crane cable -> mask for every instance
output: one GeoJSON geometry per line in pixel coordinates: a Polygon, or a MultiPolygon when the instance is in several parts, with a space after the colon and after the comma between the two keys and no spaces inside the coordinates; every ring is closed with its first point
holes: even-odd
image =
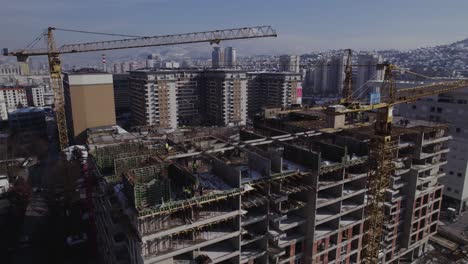
{"type": "Polygon", "coordinates": [[[45,31],[42,32],[38,35],[40,36],[38,36],[30,43],[23,49],[27,50],[25,49],[30,49],[34,47],[45,35],[45,31]]]}
{"type": "Polygon", "coordinates": [[[69,29],[57,28],[53,28],[56,30],[62,31],[79,33],[90,34],[100,35],[115,36],[123,37],[140,38],[144,38],[149,36],[143,36],[131,35],[123,34],[107,33],[90,31],[78,30],[69,29]]]}

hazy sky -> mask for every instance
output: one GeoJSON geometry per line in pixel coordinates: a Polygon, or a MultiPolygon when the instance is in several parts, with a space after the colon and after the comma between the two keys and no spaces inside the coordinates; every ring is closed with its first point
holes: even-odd
{"type": "MultiPolygon", "coordinates": [[[[291,0],[285,1],[271,0],[106,0],[2,0],[0,7],[0,47],[22,48],[49,25],[66,28],[141,35],[155,35],[258,25],[272,25],[278,32],[278,39],[253,40],[238,45],[271,52],[305,52],[330,49],[350,48],[357,49],[376,49],[391,48],[406,49],[448,43],[468,37],[468,0],[291,0]]],[[[60,41],[78,41],[95,40],[96,37],[58,33],[60,41]]]]}

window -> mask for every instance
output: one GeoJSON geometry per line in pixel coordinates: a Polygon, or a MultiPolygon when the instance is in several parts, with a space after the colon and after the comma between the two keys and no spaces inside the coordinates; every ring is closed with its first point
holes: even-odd
{"type": "Polygon", "coordinates": [[[442,108],[438,107],[437,109],[437,113],[442,113],[442,108]]]}
{"type": "Polygon", "coordinates": [[[431,107],[430,112],[435,112],[435,107],[431,107]]]}
{"type": "Polygon", "coordinates": [[[416,109],[417,108],[416,105],[412,105],[412,109],[416,109]]]}
{"type": "Polygon", "coordinates": [[[458,178],[459,177],[462,177],[462,174],[461,173],[457,173],[458,178]]]}
{"type": "Polygon", "coordinates": [[[456,132],[459,133],[461,132],[461,128],[456,128],[456,132]]]}
{"type": "Polygon", "coordinates": [[[455,173],[452,171],[450,171],[449,174],[452,175],[455,173]]]}
{"type": "Polygon", "coordinates": [[[453,190],[449,187],[447,187],[447,191],[451,192],[449,191],[453,190]]]}

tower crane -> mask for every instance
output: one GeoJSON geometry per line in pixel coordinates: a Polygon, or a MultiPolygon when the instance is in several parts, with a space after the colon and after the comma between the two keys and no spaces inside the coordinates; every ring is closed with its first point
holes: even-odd
{"type": "Polygon", "coordinates": [[[22,49],[9,52],[8,49],[3,49],[3,55],[8,56],[16,56],[18,61],[25,62],[29,56],[48,56],[51,85],[54,92],[54,106],[55,110],[59,141],[61,150],[68,147],[68,138],[66,118],[64,104],[64,96],[60,55],[65,54],[87,52],[111,50],[170,45],[196,43],[201,43],[206,42],[212,44],[217,44],[223,40],[232,40],[271,37],[277,37],[276,31],[270,26],[257,26],[253,27],[248,27],[180,34],[147,37],[101,33],[72,30],[49,27],[42,36],[35,40],[36,43],[39,38],[45,36],[47,41],[47,49],[22,49]],[[125,39],[84,43],[74,44],[67,44],[57,48],[53,32],[57,30],[68,31],[74,32],[120,36],[127,36],[125,39]]]}
{"type": "Polygon", "coordinates": [[[379,260],[379,252],[381,248],[382,226],[385,221],[384,207],[385,197],[385,191],[389,186],[391,176],[395,170],[392,160],[397,149],[397,142],[392,140],[392,132],[393,110],[394,106],[399,104],[412,102],[425,97],[453,91],[464,88],[468,88],[468,79],[452,81],[439,82],[432,84],[410,88],[402,89],[395,89],[393,77],[393,72],[401,70],[395,65],[387,63],[377,65],[386,72],[381,90],[383,96],[381,102],[372,102],[364,104],[358,103],[345,103],[336,108],[325,110],[329,118],[340,118],[344,121],[344,115],[348,114],[372,111],[377,111],[374,134],[371,138],[370,145],[368,183],[368,196],[366,209],[368,218],[364,245],[366,245],[363,252],[363,263],[368,264],[377,264],[379,260]]]}

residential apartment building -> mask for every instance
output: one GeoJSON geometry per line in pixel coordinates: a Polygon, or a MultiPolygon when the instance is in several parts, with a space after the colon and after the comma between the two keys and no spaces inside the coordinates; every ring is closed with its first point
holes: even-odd
{"type": "Polygon", "coordinates": [[[25,88],[19,87],[2,87],[4,88],[0,88],[0,93],[2,96],[4,101],[5,101],[7,109],[15,110],[18,106],[26,106],[28,105],[25,88]]]}
{"type": "Polygon", "coordinates": [[[86,138],[85,134],[87,129],[102,126],[115,125],[116,123],[112,74],[105,73],[93,70],[85,69],[64,74],[64,86],[65,108],[69,137],[70,142],[83,142],[86,138]]]}
{"type": "Polygon", "coordinates": [[[292,72],[299,73],[300,71],[300,57],[296,55],[281,55],[279,59],[279,71],[292,72]]]}
{"type": "MultiPolygon", "coordinates": [[[[444,203],[448,206],[463,211],[467,209],[468,193],[468,125],[465,118],[468,113],[468,93],[465,89],[459,91],[442,94],[429,98],[422,99],[412,103],[399,105],[397,109],[398,113],[408,118],[413,118],[420,119],[435,123],[445,123],[449,126],[450,135],[454,138],[449,143],[450,153],[447,157],[447,165],[442,168],[447,175],[439,180],[445,186],[444,193],[444,203]]],[[[413,86],[422,84],[412,84],[413,86]]]]}
{"type": "MultiPolygon", "coordinates": [[[[377,67],[377,65],[383,63],[383,58],[378,55],[369,54],[367,55],[359,55],[357,58],[357,62],[358,68],[357,66],[356,86],[355,84],[356,89],[363,89],[362,87],[366,88],[365,85],[369,80],[384,80],[384,70],[377,67]]],[[[368,87],[366,94],[370,92],[379,92],[377,91],[373,91],[368,87]]]]}
{"type": "Polygon", "coordinates": [[[30,87],[25,87],[26,95],[28,103],[29,106],[34,107],[38,107],[45,106],[44,94],[45,92],[44,86],[28,86],[30,87]]]}
{"type": "Polygon", "coordinates": [[[24,107],[28,106],[28,103],[25,89],[22,87],[0,87],[0,101],[4,101],[7,109],[7,111],[12,111],[18,108],[19,107],[24,107]]]}
{"type": "Polygon", "coordinates": [[[290,72],[277,72],[273,73],[263,72],[248,73],[244,71],[229,69],[201,70],[150,70],[146,69],[131,72],[130,79],[130,91],[132,118],[135,125],[144,126],[154,126],[167,129],[174,129],[179,126],[198,125],[202,124],[223,126],[237,124],[241,125],[246,124],[247,113],[252,116],[259,112],[264,107],[287,107],[300,103],[301,95],[301,74],[290,72]]]}
{"type": "Polygon", "coordinates": [[[224,51],[220,48],[222,47],[214,47],[212,53],[212,68],[220,68],[224,67],[224,51]]]}
{"type": "Polygon", "coordinates": [[[130,93],[130,74],[125,73],[123,74],[113,74],[113,80],[114,98],[115,110],[117,115],[124,113],[130,112],[130,100],[131,102],[130,93]]]}
{"type": "Polygon", "coordinates": [[[5,120],[9,119],[8,118],[8,113],[5,100],[4,101],[3,97],[0,97],[0,121],[5,120]]]}
{"type": "Polygon", "coordinates": [[[262,108],[267,107],[289,107],[300,102],[300,92],[298,92],[301,88],[302,77],[300,73],[286,72],[251,72],[247,74],[248,78],[248,113],[249,117],[252,117],[256,114],[261,112],[262,108]]]}
{"type": "Polygon", "coordinates": [[[198,93],[199,71],[159,70],[138,70],[130,73],[130,82],[131,108],[133,123],[140,126],[155,126],[166,129],[174,129],[181,125],[195,124],[200,121],[198,102],[198,93]]]}
{"type": "Polygon", "coordinates": [[[246,72],[239,70],[207,70],[202,72],[202,81],[201,85],[202,89],[200,92],[201,96],[200,101],[202,108],[201,108],[204,118],[205,124],[210,125],[226,126],[227,125],[245,125],[247,120],[247,102],[248,90],[247,85],[248,81],[246,72]]]}
{"type": "Polygon", "coordinates": [[[341,95],[342,93],[345,76],[345,72],[346,56],[337,56],[332,58],[321,61],[317,66],[307,72],[307,79],[309,86],[310,93],[317,95],[341,95]]]}
{"type": "Polygon", "coordinates": [[[237,63],[236,58],[236,49],[232,47],[226,47],[224,50],[224,61],[225,67],[230,68],[235,67],[237,63]]]}

